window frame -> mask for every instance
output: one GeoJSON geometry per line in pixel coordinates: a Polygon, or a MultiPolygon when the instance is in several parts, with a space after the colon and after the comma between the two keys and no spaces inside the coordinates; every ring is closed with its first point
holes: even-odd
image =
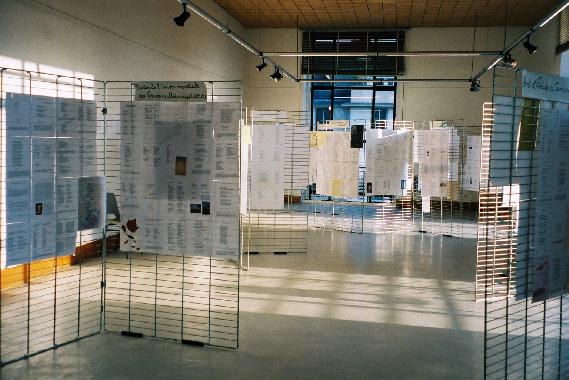
{"type": "MultiPolygon", "coordinates": [[[[334,120],[334,96],[335,90],[367,90],[372,92],[371,125],[373,126],[376,121],[376,92],[380,91],[393,92],[394,96],[393,107],[393,121],[396,117],[397,105],[397,82],[388,82],[392,78],[375,77],[369,81],[373,81],[372,86],[348,86],[342,83],[333,82],[311,83],[310,90],[310,131],[315,130],[317,122],[314,118],[314,95],[315,91],[330,91],[330,120],[334,120]],[[381,79],[385,82],[392,83],[392,85],[382,85],[377,81],[381,79]]],[[[335,76],[331,76],[332,81],[335,76]]]]}

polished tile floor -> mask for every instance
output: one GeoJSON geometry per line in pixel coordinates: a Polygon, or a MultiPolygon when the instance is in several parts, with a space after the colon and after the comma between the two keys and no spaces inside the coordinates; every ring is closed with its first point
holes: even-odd
{"type": "Polygon", "coordinates": [[[147,338],[139,339],[106,333],[71,344],[4,367],[0,373],[3,379],[234,379],[481,379],[483,356],[483,305],[474,303],[475,240],[416,234],[393,234],[374,235],[316,230],[310,232],[308,253],[283,256],[261,255],[251,257],[251,269],[241,275],[240,349],[236,350],[190,347],[174,342],[147,338]]]}

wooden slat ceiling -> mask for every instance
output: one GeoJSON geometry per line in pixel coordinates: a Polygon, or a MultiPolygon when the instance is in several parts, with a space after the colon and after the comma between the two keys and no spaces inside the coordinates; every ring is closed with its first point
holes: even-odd
{"type": "Polygon", "coordinates": [[[494,26],[512,25],[527,26],[531,25],[553,8],[558,0],[214,0],[245,26],[254,27],[330,28],[425,27],[494,26]]]}

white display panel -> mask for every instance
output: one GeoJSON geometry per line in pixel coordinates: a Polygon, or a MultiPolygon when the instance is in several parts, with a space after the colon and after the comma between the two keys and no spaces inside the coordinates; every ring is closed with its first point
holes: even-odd
{"type": "Polygon", "coordinates": [[[282,209],[284,204],[284,172],[285,150],[285,129],[284,125],[254,125],[252,131],[251,191],[250,198],[250,203],[249,207],[252,209],[282,209]]]}
{"type": "Polygon", "coordinates": [[[448,196],[448,190],[450,163],[450,159],[449,152],[453,141],[458,141],[458,136],[453,135],[454,130],[449,128],[441,129],[419,131],[416,132],[420,137],[421,144],[419,157],[419,183],[423,206],[423,212],[430,212],[430,197],[439,197],[444,198],[448,196]]]}
{"type": "Polygon", "coordinates": [[[5,102],[6,118],[6,227],[6,266],[15,265],[62,255],[74,254],[78,229],[78,179],[84,175],[96,175],[96,102],[77,99],[59,98],[21,94],[7,93],[5,102]]]}
{"type": "Polygon", "coordinates": [[[532,298],[534,302],[541,301],[562,294],[566,283],[567,257],[569,252],[567,222],[569,215],[569,201],[568,197],[569,189],[569,111],[554,109],[541,109],[539,122],[540,136],[538,159],[536,216],[533,222],[535,230],[533,264],[534,276],[532,298]]]}
{"type": "Polygon", "coordinates": [[[479,136],[467,136],[466,143],[466,161],[462,180],[463,182],[463,189],[469,191],[474,191],[478,192],[480,188],[481,153],[482,138],[479,136]]]}
{"type": "Polygon", "coordinates": [[[121,249],[128,251],[137,251],[176,255],[215,256],[237,256],[239,248],[239,127],[240,105],[235,103],[203,103],[197,104],[145,102],[126,102],[121,104],[122,126],[121,163],[121,208],[122,227],[121,249]]]}
{"type": "Polygon", "coordinates": [[[310,139],[310,161],[313,166],[310,171],[312,179],[311,182],[316,183],[316,192],[319,194],[348,198],[358,198],[358,183],[359,155],[360,149],[350,148],[351,132],[344,132],[320,131],[318,132],[311,132],[310,139]]]}
{"type": "Polygon", "coordinates": [[[411,184],[409,180],[409,162],[411,138],[412,134],[406,131],[400,133],[383,136],[385,131],[372,129],[366,132],[366,171],[365,175],[366,195],[393,195],[404,196],[411,188],[411,184]]]}

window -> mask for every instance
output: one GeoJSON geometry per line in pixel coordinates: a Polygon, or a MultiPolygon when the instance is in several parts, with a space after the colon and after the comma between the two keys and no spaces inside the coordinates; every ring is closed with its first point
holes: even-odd
{"type": "MultiPolygon", "coordinates": [[[[321,53],[330,52],[366,52],[370,53],[393,52],[405,52],[405,31],[365,31],[361,32],[347,31],[305,31],[303,35],[302,52],[317,52],[321,53]]],[[[371,75],[388,76],[403,75],[405,70],[404,57],[370,56],[359,56],[355,57],[345,56],[338,57],[324,56],[317,57],[302,57],[302,74],[309,75],[371,75]]]]}
{"type": "MultiPolygon", "coordinates": [[[[363,83],[359,82],[315,83],[311,86],[312,111],[312,124],[316,125],[321,122],[331,120],[348,120],[352,124],[372,125],[379,120],[393,120],[395,116],[395,93],[396,87],[394,82],[386,82],[391,78],[383,78],[387,81],[382,83],[372,81],[363,83]]],[[[328,76],[328,79],[345,79],[369,79],[373,81],[374,77],[342,76],[328,76]]],[[[322,79],[315,75],[316,79],[322,79]]]]}

